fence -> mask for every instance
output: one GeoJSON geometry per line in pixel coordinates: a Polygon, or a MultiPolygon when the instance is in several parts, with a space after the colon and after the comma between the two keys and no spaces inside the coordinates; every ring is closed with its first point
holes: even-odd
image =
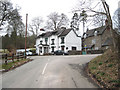
{"type": "Polygon", "coordinates": [[[20,59],[24,59],[26,57],[23,55],[17,55],[11,54],[13,55],[5,54],[3,55],[2,56],[3,61],[4,60],[3,64],[4,62],[7,66],[8,62],[8,61],[12,61],[13,63],[17,60],[18,62],[20,59]]]}

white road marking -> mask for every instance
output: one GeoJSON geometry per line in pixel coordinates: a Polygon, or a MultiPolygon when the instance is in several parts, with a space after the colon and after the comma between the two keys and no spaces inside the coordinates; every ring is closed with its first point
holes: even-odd
{"type": "Polygon", "coordinates": [[[47,62],[43,70],[42,74],[44,74],[45,71],[48,64],[47,62]]]}

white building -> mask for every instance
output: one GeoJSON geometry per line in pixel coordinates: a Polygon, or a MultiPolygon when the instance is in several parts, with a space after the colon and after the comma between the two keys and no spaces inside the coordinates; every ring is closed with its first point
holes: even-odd
{"type": "Polygon", "coordinates": [[[71,29],[69,29],[61,28],[61,29],[49,32],[46,32],[39,35],[36,40],[36,53],[40,54],[38,55],[48,54],[46,53],[51,53],[57,50],[64,50],[62,51],[66,52],[70,50],[81,50],[82,46],[81,48],[81,37],[77,35],[75,31],[71,29]]]}

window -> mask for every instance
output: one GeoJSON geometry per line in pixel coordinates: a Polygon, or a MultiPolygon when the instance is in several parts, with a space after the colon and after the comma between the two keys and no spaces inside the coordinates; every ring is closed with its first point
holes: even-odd
{"type": "Polygon", "coordinates": [[[42,45],[42,41],[40,41],[40,45],[42,45]]]}
{"type": "Polygon", "coordinates": [[[40,53],[42,53],[42,47],[40,47],[39,50],[40,53]]]}
{"type": "Polygon", "coordinates": [[[47,45],[48,39],[48,38],[45,38],[45,42],[47,45]]]}
{"type": "Polygon", "coordinates": [[[85,34],[84,37],[85,38],[88,36],[85,34]]]}
{"type": "Polygon", "coordinates": [[[96,47],[95,46],[95,50],[98,50],[100,48],[96,47]]]}
{"type": "Polygon", "coordinates": [[[72,50],[76,50],[76,47],[72,47],[72,50]]]}
{"type": "Polygon", "coordinates": [[[52,48],[52,52],[54,52],[54,48],[56,47],[50,47],[52,48]]]}
{"type": "Polygon", "coordinates": [[[96,43],[96,39],[93,39],[92,42],[92,44],[95,44],[96,43]]]}
{"type": "Polygon", "coordinates": [[[66,50],[68,50],[68,47],[66,47],[66,50]]]}
{"type": "Polygon", "coordinates": [[[61,37],[61,44],[64,44],[64,37],[61,37]]]}
{"type": "Polygon", "coordinates": [[[64,51],[65,46],[61,46],[61,50],[64,51]]]}
{"type": "Polygon", "coordinates": [[[94,36],[97,36],[97,33],[99,32],[95,31],[94,34],[94,36]]]}
{"type": "Polygon", "coordinates": [[[56,39],[51,39],[52,42],[51,45],[54,45],[54,40],[56,39]]]}

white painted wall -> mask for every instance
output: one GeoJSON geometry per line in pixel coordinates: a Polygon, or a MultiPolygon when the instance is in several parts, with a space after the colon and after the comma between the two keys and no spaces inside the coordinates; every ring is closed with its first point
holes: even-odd
{"type": "MultiPolygon", "coordinates": [[[[72,46],[77,48],[77,50],[81,50],[82,49],[81,44],[82,46],[81,41],[81,37],[77,37],[73,30],[71,30],[67,35],[66,37],[65,35],[65,41],[64,39],[65,43],[63,44],[61,44],[61,37],[56,36],[58,35],[53,35],[49,37],[48,38],[48,42],[47,43],[49,46],[49,53],[53,52],[52,51],[52,48],[50,47],[55,46],[54,51],[59,50],[61,50],[61,46],[64,45],[65,47],[64,48],[65,52],[70,51],[68,50],[72,50],[72,46]],[[51,45],[52,43],[52,39],[54,39],[54,41],[55,45],[51,45]],[[68,49],[65,48],[68,47],[68,49]]],[[[38,44],[39,46],[41,39],[43,41],[42,44],[45,44],[45,38],[40,38],[36,40],[36,53],[40,54],[39,53],[39,47],[38,44]]],[[[42,49],[42,53],[39,55],[43,55],[44,51],[43,47],[42,49]]]]}
{"type": "Polygon", "coordinates": [[[81,37],[77,37],[73,30],[71,30],[66,37],[65,40],[66,44],[65,42],[66,47],[68,47],[68,50],[72,50],[72,46],[77,47],[77,50],[81,50],[82,48],[81,44],[82,46],[81,41],[81,37]]]}
{"type": "Polygon", "coordinates": [[[40,38],[37,38],[36,41],[36,53],[39,54],[39,49],[38,45],[40,44],[40,38]]]}

